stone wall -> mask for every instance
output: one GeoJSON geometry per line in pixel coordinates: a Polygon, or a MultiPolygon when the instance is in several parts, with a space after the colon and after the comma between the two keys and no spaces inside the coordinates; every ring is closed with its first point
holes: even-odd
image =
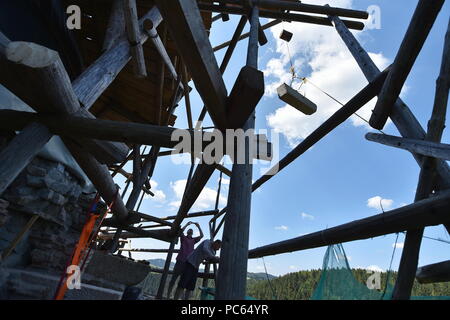
{"type": "MultiPolygon", "coordinates": [[[[80,182],[61,164],[37,156],[17,178],[2,195],[3,201],[0,202],[0,251],[4,250],[24,227],[33,215],[40,216],[10,256],[2,261],[3,275],[0,279],[0,293],[5,296],[1,298],[14,298],[16,293],[24,291],[28,285],[30,294],[28,298],[48,298],[48,291],[53,292],[55,284],[49,284],[48,288],[39,288],[23,282],[18,276],[5,279],[6,270],[26,270],[30,272],[40,272],[58,276],[62,274],[78,239],[82,228],[87,218],[87,212],[95,194],[83,194],[80,182]]],[[[22,297],[22,293],[18,296],[22,297]]]]}

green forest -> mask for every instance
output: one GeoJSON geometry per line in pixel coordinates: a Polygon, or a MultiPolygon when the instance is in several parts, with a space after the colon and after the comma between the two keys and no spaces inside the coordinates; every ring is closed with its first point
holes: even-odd
{"type": "MultiPolygon", "coordinates": [[[[257,299],[299,300],[309,300],[317,286],[322,272],[322,270],[311,270],[309,271],[301,271],[287,274],[269,281],[267,280],[253,280],[249,279],[247,288],[247,295],[257,299]]],[[[412,292],[412,296],[420,297],[439,296],[450,296],[450,283],[419,284],[416,280],[412,292]]],[[[352,269],[352,273],[357,282],[365,286],[367,280],[370,275],[366,270],[360,269],[352,269]]],[[[397,272],[391,272],[389,276],[389,282],[388,289],[392,286],[395,281],[397,276],[397,272]]],[[[386,273],[381,273],[381,292],[383,292],[386,286],[386,273]]],[[[345,289],[345,282],[342,287],[345,289]]]]}
{"type": "MultiPolygon", "coordinates": [[[[269,281],[265,274],[248,273],[247,284],[247,296],[260,300],[309,300],[312,296],[319,282],[323,270],[309,270],[290,273],[279,277],[269,276],[269,281]]],[[[450,283],[419,284],[416,280],[413,287],[412,296],[421,299],[430,299],[429,297],[450,297],[450,283]]],[[[350,274],[346,273],[347,279],[341,277],[341,283],[338,283],[339,290],[346,290],[356,288],[348,283],[357,281],[358,289],[366,288],[366,281],[370,275],[366,270],[360,269],[352,269],[352,279],[347,278],[350,274]]],[[[146,288],[147,294],[154,295],[156,294],[161,274],[152,273],[148,278],[146,288]]],[[[386,285],[386,273],[381,273],[381,288],[377,294],[382,295],[386,285]]],[[[198,287],[202,286],[202,280],[198,278],[197,286],[192,299],[200,299],[200,291],[198,287]]],[[[392,288],[397,276],[396,272],[389,273],[389,282],[388,289],[392,288]]],[[[209,279],[209,287],[213,287],[213,281],[209,279]]],[[[358,292],[355,291],[355,300],[359,297],[358,292]]],[[[166,281],[170,281],[170,277],[166,281]]]]}

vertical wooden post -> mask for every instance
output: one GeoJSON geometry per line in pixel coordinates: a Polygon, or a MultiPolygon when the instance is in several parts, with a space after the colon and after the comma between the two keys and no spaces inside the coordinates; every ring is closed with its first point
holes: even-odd
{"type": "Polygon", "coordinates": [[[162,299],[163,297],[166,282],[170,267],[170,265],[176,241],[176,237],[170,244],[167,255],[164,267],[164,270],[161,276],[161,278],[156,297],[158,299],[162,299]]]}
{"type": "MultiPolygon", "coordinates": [[[[449,25],[446,35],[440,74],[436,82],[436,89],[435,98],[432,115],[428,125],[428,131],[426,136],[426,140],[440,143],[445,125],[445,121],[450,83],[450,20],[449,25]]],[[[398,273],[398,277],[394,288],[393,299],[398,300],[404,300],[410,298],[411,293],[417,269],[421,242],[423,236],[424,228],[420,228],[415,230],[408,230],[406,236],[398,273]]],[[[435,186],[435,170],[437,161],[435,158],[425,157],[424,163],[421,169],[415,198],[415,202],[428,198],[435,186]]]]}
{"type": "MultiPolygon", "coordinates": [[[[246,285],[250,220],[252,184],[252,161],[249,150],[249,142],[247,137],[245,144],[245,152],[246,164],[240,164],[234,163],[233,166],[227,205],[228,212],[225,218],[225,223],[222,241],[222,246],[220,264],[217,277],[217,287],[215,299],[220,300],[244,299],[246,292],[246,285]]],[[[259,10],[257,6],[253,6],[250,22],[250,33],[246,65],[257,69],[259,10]]],[[[243,127],[244,130],[254,129],[255,123],[255,117],[253,112],[243,127]]]]}

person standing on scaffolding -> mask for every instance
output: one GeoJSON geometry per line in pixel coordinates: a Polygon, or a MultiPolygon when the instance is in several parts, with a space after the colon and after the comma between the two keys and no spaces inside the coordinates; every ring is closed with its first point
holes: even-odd
{"type": "Polygon", "coordinates": [[[173,270],[173,274],[169,283],[167,297],[170,298],[172,291],[176,281],[182,274],[188,257],[194,250],[194,245],[202,239],[204,235],[200,226],[198,223],[189,222],[181,229],[180,242],[180,250],[178,254],[176,259],[176,263],[173,270]],[[183,231],[191,224],[196,225],[200,233],[199,237],[193,237],[193,230],[189,228],[185,236],[183,231]]]}
{"type": "Polygon", "coordinates": [[[183,292],[184,290],[184,300],[189,300],[190,297],[195,288],[200,264],[205,262],[210,263],[219,263],[220,258],[215,255],[217,251],[221,248],[221,240],[209,240],[207,239],[200,243],[194,251],[189,255],[179,282],[174,296],[174,300],[178,300],[183,292]]]}

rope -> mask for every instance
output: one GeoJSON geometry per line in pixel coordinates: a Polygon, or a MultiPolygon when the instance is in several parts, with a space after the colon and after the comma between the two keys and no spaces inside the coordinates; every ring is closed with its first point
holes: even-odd
{"type": "Polygon", "coordinates": [[[275,291],[269,278],[266,266],[264,259],[264,257],[262,257],[262,259],[264,267],[267,280],[272,291],[272,292],[273,297],[276,301],[277,299],[275,292],[275,291]]]}
{"type": "Polygon", "coordinates": [[[399,233],[397,233],[396,236],[396,238],[392,254],[388,271],[386,276],[386,280],[385,287],[383,293],[381,297],[381,299],[382,301],[386,293],[389,280],[390,275],[392,271],[392,265],[396,249],[399,235],[399,233]]]}
{"type": "MultiPolygon", "coordinates": [[[[304,83],[308,82],[309,83],[314,87],[320,91],[331,99],[337,103],[342,106],[344,106],[345,105],[330,94],[326,92],[320,88],[308,79],[306,77],[302,77],[304,78],[301,78],[302,82],[304,83]]],[[[365,119],[356,112],[354,112],[354,115],[361,119],[363,121],[370,125],[369,121],[365,119]]],[[[382,131],[383,130],[378,129],[377,129],[378,131],[384,135],[386,134],[382,131]]]]}

